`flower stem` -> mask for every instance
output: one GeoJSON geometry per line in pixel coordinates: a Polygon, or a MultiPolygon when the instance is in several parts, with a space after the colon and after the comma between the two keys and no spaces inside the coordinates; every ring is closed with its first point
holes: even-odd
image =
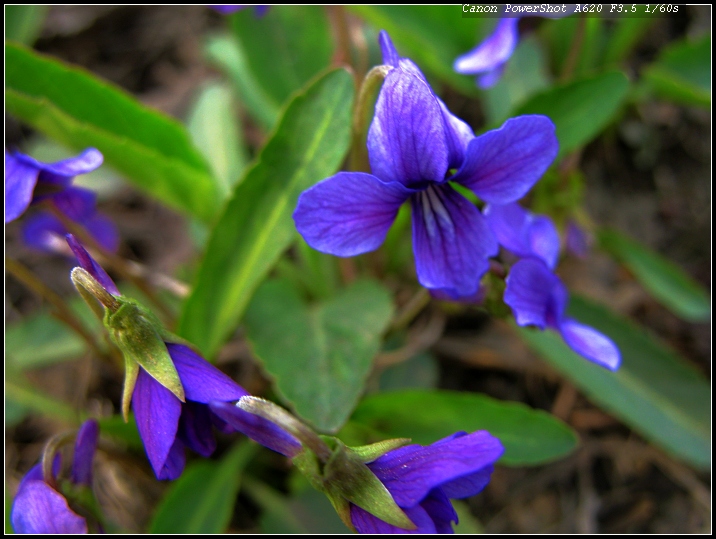
{"type": "Polygon", "coordinates": [[[59,490],[56,479],[54,476],[53,471],[55,456],[63,445],[73,442],[76,437],[77,431],[68,431],[54,436],[48,440],[43,450],[41,462],[42,466],[43,478],[45,482],[56,490],[59,490]]]}
{"type": "Polygon", "coordinates": [[[353,118],[352,145],[350,163],[350,169],[354,171],[370,171],[366,141],[369,124],[369,120],[373,115],[374,103],[383,81],[390,70],[390,66],[380,65],[371,69],[365,77],[361,86],[353,118]]]}
{"type": "Polygon", "coordinates": [[[252,396],[245,396],[238,401],[236,406],[247,412],[257,415],[274,423],[282,428],[294,436],[304,445],[314,453],[323,464],[327,463],[333,452],[324,441],[310,428],[298,419],[282,408],[271,402],[261,398],[252,396]]]}
{"type": "Polygon", "coordinates": [[[52,307],[51,314],[57,319],[66,325],[80,336],[87,344],[94,353],[101,357],[107,357],[91,334],[87,331],[82,323],[68,307],[60,296],[48,287],[40,280],[27,268],[17,261],[6,257],[5,261],[6,271],[27,287],[49,303],[52,307]]]}

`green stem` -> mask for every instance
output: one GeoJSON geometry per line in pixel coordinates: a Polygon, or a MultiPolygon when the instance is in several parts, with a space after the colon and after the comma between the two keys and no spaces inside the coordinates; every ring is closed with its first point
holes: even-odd
{"type": "Polygon", "coordinates": [[[370,70],[364,79],[361,87],[353,118],[352,148],[351,150],[350,169],[354,171],[370,171],[366,142],[367,133],[374,109],[374,103],[383,81],[390,70],[391,66],[379,65],[370,70]]]}
{"type": "Polygon", "coordinates": [[[585,38],[586,18],[582,15],[578,20],[574,36],[570,47],[570,51],[564,65],[560,79],[561,82],[567,82],[572,76],[577,64],[585,38]]]}
{"type": "Polygon", "coordinates": [[[52,309],[51,314],[57,319],[66,325],[80,336],[87,344],[94,353],[100,357],[105,357],[105,353],[101,349],[93,337],[85,328],[81,322],[67,306],[61,297],[48,287],[33,274],[30,270],[20,263],[12,259],[6,257],[5,261],[6,271],[27,287],[49,303],[52,309]]]}

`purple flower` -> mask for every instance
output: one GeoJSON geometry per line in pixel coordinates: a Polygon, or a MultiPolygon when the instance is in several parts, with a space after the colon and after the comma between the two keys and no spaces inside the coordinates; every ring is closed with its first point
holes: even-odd
{"type": "Polygon", "coordinates": [[[591,239],[587,232],[572,220],[569,220],[566,229],[566,237],[565,241],[567,250],[568,250],[579,258],[585,258],[589,252],[591,239]]]}
{"type": "Polygon", "coordinates": [[[551,269],[555,268],[559,255],[560,241],[557,229],[549,217],[533,214],[516,203],[506,205],[488,205],[484,211],[485,216],[497,238],[498,242],[506,249],[519,257],[535,257],[541,259],[551,269]]]}
{"type": "Polygon", "coordinates": [[[589,360],[611,370],[618,369],[621,359],[619,350],[611,339],[594,329],[565,316],[565,311],[568,301],[568,291],[561,281],[540,259],[528,258],[519,261],[512,268],[506,280],[506,287],[503,300],[511,307],[517,323],[519,326],[534,325],[542,329],[549,327],[559,332],[566,343],[577,353],[589,360]]]}
{"type": "MultiPolygon", "coordinates": [[[[119,239],[115,226],[106,218],[96,212],[96,195],[91,191],[70,185],[76,175],[88,173],[98,168],[103,162],[103,155],[95,148],[89,148],[78,156],[54,163],[42,163],[31,157],[18,152],[5,152],[6,195],[5,222],[10,222],[21,216],[31,204],[35,204],[45,201],[50,203],[61,213],[84,228],[107,250],[117,251],[119,239]]],[[[56,250],[57,243],[67,232],[66,228],[57,216],[45,211],[41,211],[26,219],[23,228],[23,238],[28,245],[41,250],[52,251],[56,250]]]]}
{"type": "Polygon", "coordinates": [[[499,440],[484,430],[469,434],[460,432],[427,446],[409,445],[390,451],[367,465],[389,491],[397,503],[418,528],[410,532],[388,524],[355,505],[350,506],[351,521],[359,533],[453,533],[451,522],[457,522],[458,518],[450,502],[450,498],[463,498],[472,496],[482,491],[489,481],[493,466],[504,450],[499,440]]]}
{"type": "MultiPolygon", "coordinates": [[[[229,15],[246,8],[252,6],[248,5],[209,5],[209,7],[214,10],[223,15],[229,15]]],[[[269,7],[268,5],[253,5],[256,17],[262,17],[267,11],[269,7]]]]}
{"type": "Polygon", "coordinates": [[[412,61],[399,57],[387,33],[381,32],[380,38],[384,62],[392,68],[386,76],[376,104],[375,116],[369,130],[367,145],[372,174],[357,172],[341,172],[315,185],[300,196],[294,216],[297,229],[309,245],[322,252],[344,257],[353,256],[374,250],[381,245],[401,205],[409,200],[412,210],[412,235],[418,281],[428,289],[439,289],[454,297],[472,295],[477,291],[481,277],[488,268],[488,258],[496,254],[498,247],[495,237],[479,209],[451,186],[452,181],[471,190],[484,201],[496,204],[506,204],[521,198],[543,174],[557,155],[558,147],[554,124],[546,116],[532,115],[510,119],[500,128],[475,137],[469,126],[453,115],[433,92],[420,70],[412,61]]]}
{"type": "Polygon", "coordinates": [[[453,68],[457,73],[472,75],[480,73],[485,73],[476,79],[478,85],[484,89],[494,86],[502,75],[507,62],[511,56],[517,44],[519,17],[510,18],[504,17],[499,20],[493,33],[474,49],[456,59],[453,68]]]}
{"type": "MultiPolygon", "coordinates": [[[[243,388],[184,344],[165,342],[167,350],[175,367],[185,394],[185,403],[140,367],[132,395],[132,404],[138,429],[154,471],[159,479],[175,479],[181,475],[185,462],[184,446],[188,447],[204,457],[210,456],[217,447],[212,425],[225,432],[239,431],[272,449],[288,455],[295,448],[300,449],[300,444],[292,437],[268,421],[243,411],[230,404],[249,394],[243,388]]],[[[84,269],[112,295],[119,296],[119,291],[111,278],[72,235],[67,235],[67,241],[80,265],[84,269]]]]}
{"type": "MultiPolygon", "coordinates": [[[[57,490],[56,485],[61,466],[60,454],[53,456],[52,485],[45,481],[41,463],[34,466],[21,481],[11,510],[11,521],[15,533],[29,533],[36,534],[57,533],[72,534],[88,532],[87,521],[71,509],[65,496],[57,490]]],[[[92,478],[92,464],[98,441],[99,429],[97,422],[89,419],[81,427],[76,438],[70,481],[74,485],[91,486],[92,478]]]]}

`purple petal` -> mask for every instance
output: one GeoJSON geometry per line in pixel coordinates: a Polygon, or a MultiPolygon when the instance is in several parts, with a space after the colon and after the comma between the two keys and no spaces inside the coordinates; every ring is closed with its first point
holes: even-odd
{"type": "Polygon", "coordinates": [[[173,361],[185,392],[186,399],[205,404],[213,400],[236,401],[249,393],[229,377],[185,345],[172,343],[166,343],[167,349],[173,361]]]}
{"type": "Polygon", "coordinates": [[[38,176],[39,172],[37,168],[20,160],[13,155],[5,151],[5,222],[7,223],[16,219],[25,212],[32,200],[34,189],[38,180],[38,176]]]}
{"type": "Polygon", "coordinates": [[[520,260],[511,269],[506,279],[506,288],[504,294],[504,302],[511,307],[517,324],[521,326],[530,325],[535,325],[542,329],[548,326],[557,328],[567,301],[567,295],[566,290],[557,276],[553,274],[541,260],[530,258],[520,260]]]}
{"type": "Polygon", "coordinates": [[[476,78],[476,82],[479,87],[483,89],[489,89],[497,84],[504,73],[507,64],[506,62],[496,66],[495,68],[477,77],[476,78]]]}
{"type": "Polygon", "coordinates": [[[382,244],[389,229],[395,218],[399,208],[414,191],[397,182],[384,183],[374,176],[363,173],[353,173],[341,172],[317,184],[300,195],[293,217],[298,231],[309,245],[319,251],[343,257],[353,256],[374,250],[382,244]]]}
{"type": "Polygon", "coordinates": [[[204,457],[208,457],[215,451],[217,444],[212,428],[212,415],[206,405],[191,401],[187,401],[182,407],[182,409],[177,436],[185,445],[197,453],[204,457]]]}
{"type": "Polygon", "coordinates": [[[225,421],[232,427],[258,443],[288,457],[293,457],[302,450],[302,446],[296,438],[273,423],[256,415],[244,411],[231,404],[219,401],[214,401],[209,404],[210,409],[220,418],[225,421]]]}
{"type": "Polygon", "coordinates": [[[498,129],[490,131],[473,139],[468,145],[465,160],[457,173],[451,180],[460,183],[471,190],[484,201],[496,204],[507,204],[515,201],[524,196],[549,167],[558,153],[558,143],[553,122],[547,117],[540,115],[526,115],[509,119],[498,129]]]}
{"type": "Polygon", "coordinates": [[[58,492],[43,481],[28,481],[18,491],[11,510],[11,521],[15,533],[30,534],[88,534],[86,520],[72,511],[69,507],[67,500],[58,492]]]}
{"type": "Polygon", "coordinates": [[[47,252],[62,252],[63,240],[67,232],[63,223],[56,217],[52,214],[44,211],[40,211],[28,216],[22,223],[22,234],[23,242],[29,247],[47,252]]]}
{"type": "Polygon", "coordinates": [[[472,474],[464,476],[455,480],[444,483],[440,487],[447,497],[454,499],[458,499],[465,498],[476,495],[484,489],[490,481],[491,475],[494,470],[494,466],[490,465],[472,474]]]}
{"type": "Polygon", "coordinates": [[[242,10],[250,6],[246,5],[209,5],[208,7],[216,11],[221,14],[226,15],[232,14],[240,10],[242,10]]]}
{"type": "Polygon", "coordinates": [[[184,469],[186,461],[184,446],[181,440],[176,439],[169,452],[162,468],[156,475],[159,480],[174,480],[180,477],[184,469]]]}
{"type": "Polygon", "coordinates": [[[499,440],[486,431],[480,431],[458,437],[452,436],[428,446],[409,445],[389,452],[367,466],[369,467],[390,491],[398,505],[402,507],[411,507],[419,503],[433,488],[470,476],[491,465],[501,456],[504,450],[499,440]]]}
{"type": "Polygon", "coordinates": [[[567,225],[566,232],[566,248],[576,256],[580,258],[586,257],[589,251],[589,247],[590,239],[586,232],[574,222],[570,220],[567,225]]]}
{"type": "Polygon", "coordinates": [[[559,253],[559,236],[556,228],[550,219],[544,216],[535,216],[516,203],[505,205],[489,205],[485,208],[484,213],[487,220],[501,245],[519,257],[525,257],[534,256],[543,260],[551,270],[555,267],[559,253]]]}
{"type": "Polygon", "coordinates": [[[488,269],[488,257],[497,253],[498,246],[494,236],[479,210],[470,202],[448,185],[433,185],[411,197],[413,232],[413,243],[418,280],[425,287],[431,289],[448,289],[458,296],[466,296],[474,293],[478,290],[480,278],[488,269]]]}
{"type": "Polygon", "coordinates": [[[383,59],[383,64],[395,67],[399,66],[400,57],[389,35],[385,30],[381,30],[379,34],[379,42],[383,59]]]}
{"type": "Polygon", "coordinates": [[[474,133],[470,126],[460,119],[450,113],[447,107],[441,99],[437,98],[439,104],[441,109],[446,126],[446,131],[449,155],[448,162],[449,169],[458,169],[463,163],[469,142],[475,138],[474,133]]]}
{"type": "Polygon", "coordinates": [[[82,224],[95,240],[101,246],[108,251],[116,253],[119,247],[120,238],[117,228],[111,220],[102,214],[96,213],[93,216],[83,222],[82,224]]]}
{"type": "Polygon", "coordinates": [[[516,46],[518,37],[517,27],[519,18],[502,18],[498,23],[493,33],[474,49],[456,59],[453,67],[456,72],[464,74],[475,74],[491,70],[505,63],[511,56],[516,46]]]}
{"type": "Polygon", "coordinates": [[[78,431],[75,444],[71,475],[73,484],[90,486],[92,483],[92,468],[99,437],[99,426],[96,420],[91,419],[84,422],[78,431]]]}
{"type": "Polygon", "coordinates": [[[156,381],[140,367],[139,373],[133,393],[132,404],[138,429],[151,464],[158,478],[162,479],[161,475],[167,461],[170,450],[175,441],[181,410],[181,403],[171,392],[156,381]]]}
{"type": "Polygon", "coordinates": [[[108,292],[116,296],[121,295],[115,284],[109,276],[104,270],[91,256],[76,238],[71,234],[67,234],[66,239],[68,244],[75,255],[81,267],[84,269],[102,285],[108,292]]]}
{"type": "Polygon", "coordinates": [[[582,324],[572,319],[565,319],[559,328],[564,340],[574,351],[597,364],[613,371],[617,370],[620,366],[621,360],[619,349],[613,341],[603,334],[591,327],[582,324]]]}
{"type": "Polygon", "coordinates": [[[94,192],[87,189],[74,187],[67,187],[61,191],[47,196],[36,197],[36,201],[40,201],[48,198],[57,208],[61,212],[71,220],[77,222],[81,222],[92,217],[96,210],[96,204],[97,196],[94,192]]]}
{"type": "Polygon", "coordinates": [[[437,533],[436,526],[428,512],[420,505],[408,508],[403,508],[406,514],[417,527],[415,530],[407,530],[391,525],[369,513],[360,507],[351,504],[350,509],[351,521],[359,533],[364,534],[433,534],[437,533]]]}
{"type": "Polygon", "coordinates": [[[74,176],[91,172],[98,168],[103,163],[103,156],[97,149],[89,148],[76,157],[71,158],[53,163],[43,163],[27,155],[15,152],[14,156],[26,164],[37,168],[40,172],[39,181],[67,186],[74,176]]]}
{"type": "Polygon", "coordinates": [[[441,534],[449,534],[454,533],[452,526],[452,522],[458,523],[458,516],[443,487],[432,489],[424,499],[420,502],[420,506],[428,513],[436,529],[436,533],[441,534]]]}
{"type": "Polygon", "coordinates": [[[367,141],[369,158],[373,174],[385,182],[399,182],[407,186],[424,182],[443,182],[448,168],[448,146],[441,108],[431,89],[423,80],[404,69],[393,69],[386,77],[375,107],[375,115],[370,127],[367,141]]]}
{"type": "Polygon", "coordinates": [[[487,289],[481,284],[475,292],[467,296],[458,294],[454,289],[429,289],[430,295],[436,299],[443,301],[448,301],[457,302],[465,304],[481,304],[486,297],[487,289]]]}

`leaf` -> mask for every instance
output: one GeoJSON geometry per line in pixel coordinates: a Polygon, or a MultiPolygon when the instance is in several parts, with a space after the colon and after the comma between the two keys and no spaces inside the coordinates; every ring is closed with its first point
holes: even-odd
{"type": "Polygon", "coordinates": [[[240,44],[232,36],[219,35],[208,38],[205,47],[205,53],[209,61],[224,71],[235,87],[248,113],[262,125],[268,131],[273,128],[279,116],[280,110],[280,105],[272,100],[261,87],[250,70],[245,52],[240,44]]]}
{"type": "Polygon", "coordinates": [[[96,78],[87,72],[13,44],[6,44],[6,110],[51,138],[78,151],[90,146],[98,148],[104,154],[105,162],[123,173],[141,189],[169,205],[207,221],[213,220],[221,202],[217,186],[205,161],[192,145],[184,128],[176,121],[143,105],[117,87],[96,78]]]}
{"type": "Polygon", "coordinates": [[[357,281],[330,300],[310,306],[304,302],[295,288],[286,280],[267,281],[258,289],[246,313],[247,339],[266,370],[275,380],[278,391],[299,415],[323,431],[334,432],[344,424],[359,399],[372,366],[373,358],[380,348],[380,337],[390,321],[393,309],[390,294],[383,288],[373,281],[357,281]]]}
{"type": "Polygon", "coordinates": [[[396,5],[350,5],[349,9],[371,23],[378,29],[385,29],[394,41],[400,55],[411,59],[423,70],[429,71],[465,94],[478,95],[474,77],[458,74],[452,68],[455,59],[478,45],[477,29],[482,26],[486,19],[478,18],[463,18],[461,5],[426,5],[418,6],[396,5]]]}
{"type": "Polygon", "coordinates": [[[230,521],[243,470],[256,451],[257,445],[249,443],[242,443],[234,446],[219,462],[205,461],[197,461],[189,465],[178,480],[173,484],[159,505],[149,527],[149,533],[178,534],[208,534],[225,533],[230,521]]]}
{"type": "Polygon", "coordinates": [[[569,427],[556,418],[540,410],[534,410],[521,403],[500,401],[480,394],[437,390],[403,390],[372,395],[362,400],[350,421],[370,426],[386,437],[411,438],[414,443],[427,445],[458,431],[468,431],[487,430],[502,441],[505,451],[499,462],[511,466],[538,465],[564,457],[576,447],[578,437],[569,427]]]}
{"type": "Polygon", "coordinates": [[[695,322],[707,322],[711,317],[709,295],[701,286],[676,265],[645,246],[614,229],[604,229],[599,234],[599,240],[602,247],[624,263],[649,292],[675,314],[688,321],[695,322]]]}
{"type": "Polygon", "coordinates": [[[7,373],[5,381],[5,398],[13,402],[15,407],[45,415],[71,425],[75,425],[79,424],[79,415],[71,406],[52,397],[48,396],[46,392],[32,387],[29,382],[22,374],[16,373],[11,374],[7,373]]]}
{"type": "Polygon", "coordinates": [[[554,87],[534,97],[516,110],[515,115],[530,114],[543,114],[549,116],[556,125],[556,132],[560,145],[560,156],[592,141],[614,118],[628,91],[629,83],[625,75],[618,71],[610,71],[599,75],[585,78],[559,86],[554,87]]]}
{"type": "Polygon", "coordinates": [[[275,106],[279,107],[296,91],[300,89],[317,74],[329,66],[333,52],[333,44],[330,27],[323,6],[285,6],[280,9],[272,9],[259,19],[249,9],[237,13],[230,18],[235,38],[243,50],[250,73],[275,106]]]}
{"type": "Polygon", "coordinates": [[[218,180],[222,198],[227,198],[233,187],[239,180],[249,160],[243,139],[239,117],[235,108],[231,92],[226,85],[219,83],[210,83],[204,87],[196,101],[187,121],[189,132],[196,146],[206,158],[218,180]]]}
{"type": "Polygon", "coordinates": [[[133,414],[130,414],[127,422],[125,422],[121,414],[105,417],[99,419],[100,432],[105,436],[108,436],[125,444],[130,448],[140,450],[144,449],[144,444],[140,436],[133,414]]]}
{"type": "Polygon", "coordinates": [[[242,182],[238,185],[213,231],[191,295],[185,303],[179,325],[179,334],[195,344],[209,357],[214,356],[227,336],[239,321],[254,291],[282,253],[294,240],[295,228],[291,216],[300,193],[317,182],[333,174],[340,165],[348,148],[353,95],[353,81],[349,73],[342,69],[328,72],[295,97],[286,110],[275,132],[242,182]]]}
{"type": "Polygon", "coordinates": [[[674,43],[663,50],[658,60],[645,70],[644,77],[657,95],[688,105],[697,105],[710,108],[711,80],[711,52],[710,35],[708,34],[695,41],[684,40],[674,43]]]}
{"type": "Polygon", "coordinates": [[[36,40],[42,29],[49,6],[45,5],[5,5],[5,39],[19,42],[26,45],[30,45],[36,40]]]}
{"type": "Polygon", "coordinates": [[[554,332],[541,332],[523,328],[517,329],[519,335],[538,353],[572,381],[594,402],[623,421],[646,438],[674,455],[699,468],[709,468],[711,455],[710,418],[711,405],[710,388],[707,380],[674,353],[633,324],[582,298],[572,297],[569,314],[582,323],[592,326],[610,337],[618,346],[622,355],[622,366],[615,372],[605,370],[576,354],[554,332]]]}

